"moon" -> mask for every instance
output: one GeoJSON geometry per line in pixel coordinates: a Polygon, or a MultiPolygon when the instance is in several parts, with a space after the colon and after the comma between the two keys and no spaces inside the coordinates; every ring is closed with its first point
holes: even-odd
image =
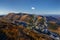
{"type": "Polygon", "coordinates": [[[36,8],[34,7],[30,8],[34,10],[36,8]]]}

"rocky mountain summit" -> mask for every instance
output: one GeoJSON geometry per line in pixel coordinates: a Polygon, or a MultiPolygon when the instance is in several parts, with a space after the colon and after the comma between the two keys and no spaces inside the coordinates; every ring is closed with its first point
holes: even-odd
{"type": "Polygon", "coordinates": [[[60,38],[59,34],[49,31],[48,28],[46,17],[44,16],[31,14],[21,13],[8,13],[10,14],[0,17],[0,39],[3,40],[60,40],[60,38]]]}

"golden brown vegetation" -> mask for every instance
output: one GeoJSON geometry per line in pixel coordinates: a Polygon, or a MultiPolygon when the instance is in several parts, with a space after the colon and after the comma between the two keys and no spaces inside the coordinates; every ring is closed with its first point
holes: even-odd
{"type": "Polygon", "coordinates": [[[0,26],[0,30],[4,31],[2,32],[6,34],[7,38],[6,40],[51,40],[53,39],[48,36],[43,34],[39,34],[37,33],[32,30],[27,29],[22,26],[21,25],[17,26],[5,21],[0,20],[0,24],[3,24],[1,25],[0,26]]]}

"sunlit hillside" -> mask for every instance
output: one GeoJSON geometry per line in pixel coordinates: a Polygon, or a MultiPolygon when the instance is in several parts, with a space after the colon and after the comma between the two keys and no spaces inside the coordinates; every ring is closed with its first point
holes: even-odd
{"type": "MultiPolygon", "coordinates": [[[[52,32],[59,34],[60,37],[60,25],[56,24],[55,20],[54,22],[51,21],[50,20],[47,22],[47,24],[45,23],[46,17],[43,17],[42,15],[37,15],[36,16],[32,14],[26,14],[26,13],[23,13],[23,14],[19,13],[17,15],[16,13],[9,13],[10,14],[0,17],[0,38],[1,40],[56,40],[49,35],[53,35],[48,33],[45,33],[45,32],[40,32],[42,29],[40,30],[40,29],[38,29],[40,25],[39,25],[41,23],[42,26],[41,28],[44,27],[44,25],[49,25],[47,26],[48,30],[50,30],[52,32]]],[[[43,28],[43,29],[45,29],[43,28]]],[[[48,18],[47,19],[48,19],[48,18]]]]}

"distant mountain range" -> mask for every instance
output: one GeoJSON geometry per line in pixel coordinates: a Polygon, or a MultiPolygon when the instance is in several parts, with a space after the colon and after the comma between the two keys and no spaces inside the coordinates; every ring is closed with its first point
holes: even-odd
{"type": "Polygon", "coordinates": [[[46,16],[48,22],[51,21],[56,22],[56,24],[60,25],[60,16],[55,16],[57,15],[53,16],[46,16]]]}

